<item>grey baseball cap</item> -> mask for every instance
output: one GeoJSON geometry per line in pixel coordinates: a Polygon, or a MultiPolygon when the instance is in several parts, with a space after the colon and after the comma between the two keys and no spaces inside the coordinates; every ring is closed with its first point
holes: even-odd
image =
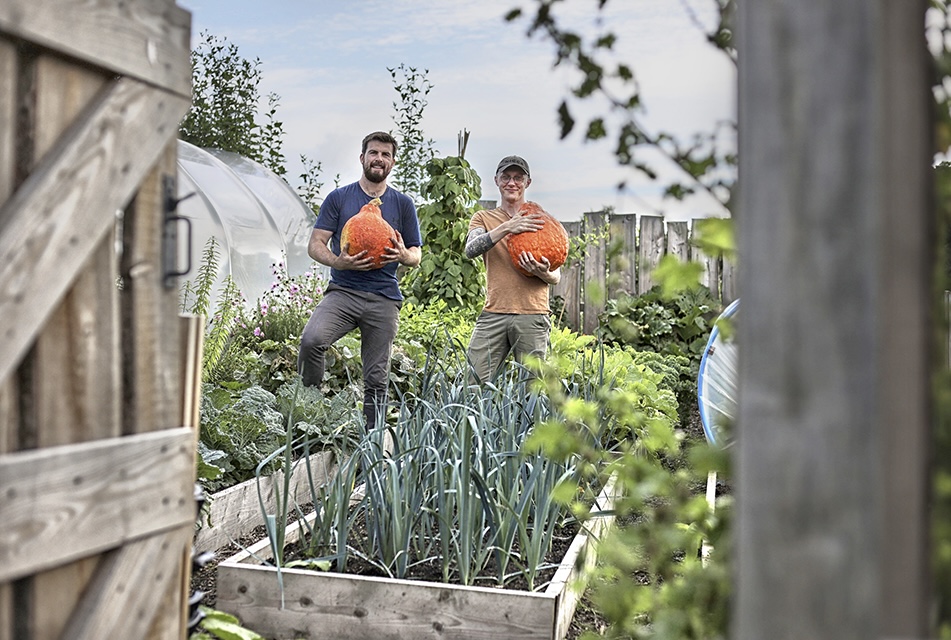
{"type": "Polygon", "coordinates": [[[520,168],[526,175],[530,177],[530,172],[528,163],[521,157],[516,155],[511,155],[505,157],[500,161],[496,172],[496,176],[512,166],[520,168]]]}

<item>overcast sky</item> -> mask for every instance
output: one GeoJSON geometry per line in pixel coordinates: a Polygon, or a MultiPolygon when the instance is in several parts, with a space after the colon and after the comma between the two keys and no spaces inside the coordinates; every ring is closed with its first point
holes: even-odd
{"type": "MultiPolygon", "coordinates": [[[[553,44],[526,36],[527,19],[507,23],[503,17],[511,8],[522,7],[529,13],[537,3],[527,0],[290,0],[179,0],[179,4],[192,12],[194,46],[205,30],[236,45],[242,57],[261,60],[261,93],[280,95],[279,117],[284,124],[290,183],[296,187],[300,153],[321,163],[326,196],[338,173],[342,184],[358,179],[360,139],[371,130],[395,130],[393,103],[400,100],[388,70],[403,64],[425,71],[432,86],[421,126],[440,156],[457,155],[457,134],[465,128],[470,134],[466,157],[482,178],[483,199],[499,197],[491,177],[500,158],[509,154],[523,155],[531,166],[533,182],[527,196],[563,220],[578,220],[584,212],[610,207],[621,213],[664,213],[670,221],[725,214],[715,202],[698,198],[684,204],[660,203],[657,185],[635,184],[632,171],[616,166],[612,140],[586,144],[581,138],[582,126],[566,140],[560,140],[556,109],[576,79],[571,70],[553,67],[553,44]],[[626,180],[634,192],[620,195],[615,186],[626,180]]],[[[706,43],[697,22],[714,25],[714,0],[610,0],[605,13],[608,27],[618,35],[617,58],[633,67],[645,99],[647,125],[688,137],[697,131],[710,131],[716,121],[735,118],[735,69],[725,56],[706,43]]],[[[598,0],[569,0],[557,6],[566,26],[591,30],[598,0]]],[[[602,103],[578,106],[592,113],[605,113],[602,103]]]]}

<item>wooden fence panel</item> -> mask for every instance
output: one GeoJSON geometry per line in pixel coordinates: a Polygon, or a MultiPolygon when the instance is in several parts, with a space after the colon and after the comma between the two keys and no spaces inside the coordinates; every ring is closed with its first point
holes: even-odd
{"type": "Polygon", "coordinates": [[[633,295],[637,290],[637,260],[635,259],[637,243],[637,217],[633,214],[611,214],[609,228],[610,234],[609,247],[610,263],[606,266],[609,270],[608,283],[608,294],[610,298],[616,298],[622,291],[633,295]]]}
{"type": "Polygon", "coordinates": [[[559,321],[573,330],[593,334],[597,331],[599,315],[605,307],[606,300],[615,298],[623,292],[638,295],[650,290],[655,284],[650,273],[665,255],[673,255],[682,260],[693,259],[703,266],[702,284],[710,289],[711,294],[725,306],[737,298],[735,266],[719,257],[713,258],[702,253],[692,242],[692,229],[696,228],[698,220],[667,222],[660,216],[641,216],[639,220],[637,214],[608,214],[604,212],[585,213],[583,221],[563,223],[572,238],[584,234],[603,234],[587,245],[579,265],[563,270],[561,283],[552,289],[552,295],[563,298],[565,309],[559,321]],[[580,291],[580,312],[575,312],[574,299],[567,296],[580,291]]]}
{"type": "Polygon", "coordinates": [[[607,225],[607,212],[589,212],[584,215],[584,227],[585,233],[599,233],[598,238],[589,245],[583,261],[582,293],[583,297],[582,324],[585,333],[594,334],[598,326],[598,316],[603,311],[606,300],[606,272],[605,268],[607,257],[606,247],[607,239],[599,235],[607,225]]]}
{"type": "Polygon", "coordinates": [[[736,267],[733,261],[723,259],[721,262],[721,300],[725,306],[737,299],[739,295],[738,293],[736,267]]]}
{"type": "Polygon", "coordinates": [[[702,285],[707,287],[715,298],[720,299],[720,258],[707,255],[701,251],[693,244],[690,259],[701,264],[703,268],[700,281],[702,285]]]}
{"type": "Polygon", "coordinates": [[[24,490],[0,497],[0,528],[0,640],[121,637],[172,640],[183,637],[190,544],[193,532],[194,430],[179,428],[183,417],[177,295],[163,286],[162,253],[163,212],[162,176],[175,176],[175,131],[190,99],[190,15],[171,0],[125,1],[9,0],[0,5],[0,311],[9,320],[0,339],[0,474],[4,487],[24,490]],[[123,473],[124,452],[138,443],[135,434],[155,431],[154,438],[177,438],[164,453],[177,455],[177,465],[160,464],[160,454],[123,473]],[[127,269],[136,294],[118,288],[120,266],[116,246],[116,211],[134,210],[134,228],[123,236],[124,254],[140,261],[127,269]],[[95,468],[80,453],[105,446],[118,447],[95,468]],[[161,473],[145,490],[124,491],[140,472],[161,473]],[[45,473],[30,460],[52,464],[45,473]],[[113,472],[121,474],[93,492],[113,472]],[[32,514],[52,521],[29,521],[32,514]],[[60,506],[42,502],[59,498],[60,506]]]}
{"type": "Polygon", "coordinates": [[[667,232],[666,253],[675,257],[683,262],[689,261],[690,253],[690,227],[687,221],[672,221],[667,223],[667,232]]]}
{"type": "Polygon", "coordinates": [[[42,0],[4,0],[0,5],[0,32],[4,32],[23,40],[56,50],[93,66],[110,70],[111,74],[135,78],[184,96],[191,94],[191,67],[190,62],[191,14],[168,0],[87,0],[83,2],[42,0]]]}
{"type": "Polygon", "coordinates": [[[637,269],[638,273],[637,294],[643,294],[650,290],[655,284],[652,273],[665,253],[667,243],[665,234],[663,217],[658,216],[640,216],[640,231],[639,244],[637,248],[637,269]]]}
{"type": "MultiPolygon", "coordinates": [[[[14,44],[0,39],[0,202],[6,201],[12,191],[14,178],[16,69],[16,52],[14,44]]],[[[18,411],[18,392],[15,378],[11,376],[7,380],[0,379],[0,456],[16,449],[17,434],[13,426],[19,424],[18,411]]],[[[0,583],[0,640],[12,640],[13,622],[13,586],[9,583],[0,583]]],[[[0,219],[0,229],[4,221],[0,219]]]]}
{"type": "Polygon", "coordinates": [[[737,327],[744,354],[738,372],[737,438],[733,453],[737,488],[733,548],[739,550],[730,637],[781,640],[933,639],[932,550],[929,546],[933,407],[935,225],[933,172],[934,130],[932,61],[921,28],[930,5],[927,1],[778,0],[737,3],[737,41],[741,43],[739,74],[739,186],[742,319],[737,327]]]}
{"type": "MultiPolygon", "coordinates": [[[[574,327],[579,327],[581,319],[581,279],[582,265],[577,263],[562,268],[560,283],[552,288],[552,295],[561,298],[563,305],[560,316],[556,321],[565,326],[574,327]]],[[[582,236],[582,221],[577,221],[563,223],[569,238],[576,238],[582,236]]]]}
{"type": "MultiPolygon", "coordinates": [[[[80,271],[75,281],[52,310],[20,369],[22,381],[31,386],[36,419],[30,422],[36,431],[28,437],[30,446],[45,448],[118,435],[118,406],[111,400],[112,386],[118,383],[118,346],[112,338],[117,328],[114,279],[109,274],[115,274],[115,249],[108,234],[93,251],[90,266],[80,271]]],[[[41,54],[29,62],[23,73],[29,72],[35,91],[30,158],[21,158],[35,172],[42,158],[55,151],[55,145],[107,82],[108,78],[99,72],[73,64],[49,54],[41,54]]],[[[88,556],[31,575],[30,614],[39,637],[57,637],[62,635],[70,615],[98,565],[98,556],[88,556]]],[[[63,539],[56,546],[64,549],[63,539]]],[[[21,444],[28,443],[21,434],[21,444]]]]}

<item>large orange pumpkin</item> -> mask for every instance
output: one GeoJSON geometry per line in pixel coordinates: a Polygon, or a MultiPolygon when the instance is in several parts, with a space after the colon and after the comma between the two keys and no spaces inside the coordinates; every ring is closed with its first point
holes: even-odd
{"type": "Polygon", "coordinates": [[[383,266],[382,259],[386,248],[395,246],[396,236],[395,231],[383,217],[380,208],[381,202],[380,198],[375,198],[362,207],[358,213],[346,222],[341,232],[341,247],[345,247],[349,255],[355,255],[365,250],[372,259],[376,269],[383,266]]]}
{"type": "Polygon", "coordinates": [[[519,272],[527,276],[531,275],[519,266],[519,255],[525,251],[530,252],[539,262],[544,256],[549,262],[551,271],[563,265],[567,257],[569,240],[567,232],[561,223],[543,209],[537,203],[529,201],[524,203],[520,208],[520,213],[537,213],[542,215],[544,219],[544,225],[540,230],[526,232],[510,235],[508,239],[508,249],[513,263],[519,272]]]}

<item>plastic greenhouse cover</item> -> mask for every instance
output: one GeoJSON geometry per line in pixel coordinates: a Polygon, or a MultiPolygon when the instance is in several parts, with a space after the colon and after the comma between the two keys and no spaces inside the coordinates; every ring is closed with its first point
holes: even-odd
{"type": "Polygon", "coordinates": [[[719,323],[722,319],[735,318],[739,305],[739,300],[735,300],[718,317],[708,341],[701,360],[698,378],[698,397],[701,422],[708,442],[720,446],[729,446],[730,442],[723,430],[733,424],[736,416],[737,396],[737,346],[731,336],[728,340],[720,330],[719,323]]]}
{"type": "MultiPolygon", "coordinates": [[[[218,276],[211,296],[216,299],[227,276],[231,276],[247,300],[251,304],[269,289],[274,280],[274,264],[286,261],[289,275],[300,275],[315,265],[306,253],[314,218],[313,213],[287,183],[262,165],[236,154],[215,150],[205,150],[183,141],[178,141],[178,215],[189,218],[192,228],[191,248],[180,247],[181,253],[190,253],[191,270],[183,279],[194,279],[207,246],[213,236],[217,240],[219,259],[218,276]]],[[[188,257],[180,256],[180,265],[184,265],[188,257]]]]}

